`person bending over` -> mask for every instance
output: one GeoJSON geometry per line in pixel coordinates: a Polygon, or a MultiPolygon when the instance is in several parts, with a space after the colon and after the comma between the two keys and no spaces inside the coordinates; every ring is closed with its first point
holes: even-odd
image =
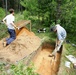
{"type": "Polygon", "coordinates": [[[56,33],[57,35],[56,43],[54,51],[53,50],[52,54],[49,55],[50,57],[55,56],[56,52],[59,51],[62,44],[65,39],[67,34],[65,29],[61,26],[58,24],[57,25],[52,27],[51,30],[52,31],[56,33]]]}

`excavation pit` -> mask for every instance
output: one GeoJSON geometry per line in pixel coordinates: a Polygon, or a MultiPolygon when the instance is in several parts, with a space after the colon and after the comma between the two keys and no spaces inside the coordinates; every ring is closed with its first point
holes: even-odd
{"type": "Polygon", "coordinates": [[[54,46],[50,46],[52,45],[49,43],[44,43],[40,48],[35,54],[32,59],[32,61],[33,61],[36,68],[36,72],[40,75],[57,75],[58,71],[59,71],[60,61],[61,57],[62,47],[60,48],[60,52],[57,52],[56,55],[55,60],[54,57],[49,57],[49,54],[52,53],[53,49],[54,51],[54,46]]]}

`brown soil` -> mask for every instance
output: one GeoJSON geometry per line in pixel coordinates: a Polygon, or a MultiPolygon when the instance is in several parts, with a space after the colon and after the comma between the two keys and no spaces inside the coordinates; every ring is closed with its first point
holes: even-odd
{"type": "Polygon", "coordinates": [[[51,60],[53,59],[47,56],[51,53],[50,52],[49,53],[50,49],[43,49],[38,56],[34,61],[34,63],[37,69],[37,72],[41,75],[50,75],[51,73],[51,60]],[[47,50],[48,50],[48,51],[47,52],[47,50]]]}
{"type": "Polygon", "coordinates": [[[33,63],[34,62],[35,67],[36,65],[36,72],[41,75],[57,75],[58,69],[59,71],[60,59],[61,53],[57,53],[56,56],[55,60],[54,57],[49,57],[49,54],[52,52],[53,48],[51,47],[47,48],[49,47],[46,48],[43,48],[39,54],[38,53],[38,57],[37,55],[35,59],[34,57],[33,63]]]}
{"type": "Polygon", "coordinates": [[[32,32],[31,32],[25,28],[22,28],[16,38],[16,40],[11,43],[11,44],[4,48],[2,42],[3,44],[3,41],[4,39],[0,41],[0,61],[6,61],[11,62],[15,62],[20,60],[26,56],[27,56],[33,52],[33,51],[37,50],[40,45],[41,45],[41,41],[40,38],[39,38],[32,32]]]}

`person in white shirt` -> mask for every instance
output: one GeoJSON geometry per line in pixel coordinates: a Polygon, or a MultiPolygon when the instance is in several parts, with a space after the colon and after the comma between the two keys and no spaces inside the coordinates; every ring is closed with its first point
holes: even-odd
{"type": "Polygon", "coordinates": [[[7,27],[8,28],[8,32],[10,35],[11,36],[7,39],[6,40],[6,46],[10,44],[10,43],[16,39],[16,35],[15,28],[19,28],[15,26],[17,25],[14,24],[15,19],[14,14],[14,9],[11,9],[9,10],[10,14],[6,16],[3,20],[3,21],[7,27]]]}
{"type": "Polygon", "coordinates": [[[59,51],[62,44],[65,39],[67,34],[65,29],[63,27],[58,24],[57,25],[52,27],[51,30],[52,31],[57,33],[56,45],[54,51],[53,50],[52,54],[48,55],[51,57],[51,56],[55,56],[56,52],[59,51]]]}

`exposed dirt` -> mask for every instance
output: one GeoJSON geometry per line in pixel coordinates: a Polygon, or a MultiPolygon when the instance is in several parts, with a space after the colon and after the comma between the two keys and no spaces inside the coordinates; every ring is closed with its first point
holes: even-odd
{"type": "MultiPolygon", "coordinates": [[[[0,61],[6,61],[11,62],[15,62],[20,60],[26,56],[27,56],[34,51],[38,49],[37,48],[41,45],[41,41],[40,38],[39,38],[32,32],[31,32],[25,28],[22,28],[16,38],[16,40],[11,43],[11,44],[4,48],[3,45],[3,40],[0,41],[0,61]]],[[[23,23],[23,22],[22,21],[22,23],[23,23]]]]}
{"type": "Polygon", "coordinates": [[[56,56],[55,60],[53,57],[49,57],[49,54],[52,52],[53,48],[54,47],[51,47],[47,48],[49,47],[45,48],[47,47],[43,48],[39,54],[37,55],[39,56],[35,56],[37,57],[33,60],[36,67],[36,72],[40,74],[41,75],[57,75],[58,69],[59,71],[60,59],[61,53],[57,53],[56,56]]]}
{"type": "MultiPolygon", "coordinates": [[[[23,20],[21,21],[15,23],[15,24],[17,27],[23,27],[21,26],[25,27],[27,27],[25,26],[31,22],[28,20],[23,20]]],[[[19,29],[21,30],[16,29],[16,35],[18,35],[18,33],[23,29],[21,28],[19,29]]]]}

